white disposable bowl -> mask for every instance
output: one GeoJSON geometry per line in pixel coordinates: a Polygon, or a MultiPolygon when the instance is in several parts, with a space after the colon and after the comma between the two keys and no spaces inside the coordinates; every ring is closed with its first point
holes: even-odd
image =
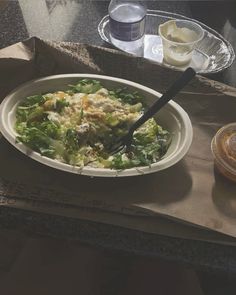
{"type": "Polygon", "coordinates": [[[111,177],[132,176],[156,172],[167,168],[173,165],[183,158],[187,152],[191,144],[192,138],[192,127],[191,122],[186,112],[175,102],[171,101],[157,113],[156,118],[157,122],[164,128],[168,130],[172,135],[172,142],[167,152],[161,160],[149,166],[126,169],[121,171],[110,169],[86,167],[82,168],[63,163],[43,156],[38,153],[33,151],[21,143],[16,143],[16,133],[14,129],[15,119],[15,113],[18,103],[26,97],[32,95],[60,90],[68,89],[68,84],[75,84],[79,79],[86,78],[99,80],[106,87],[111,89],[114,88],[126,87],[133,92],[135,90],[145,97],[146,103],[149,105],[158,98],[161,94],[149,88],[130,81],[113,77],[107,76],[88,74],[61,74],[38,79],[28,82],[17,88],[6,97],[1,104],[0,109],[0,130],[4,137],[16,148],[31,158],[41,163],[57,169],[73,173],[90,176],[111,177]]]}

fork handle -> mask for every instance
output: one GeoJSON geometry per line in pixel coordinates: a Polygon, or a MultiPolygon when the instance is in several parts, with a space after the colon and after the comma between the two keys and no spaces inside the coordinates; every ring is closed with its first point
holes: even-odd
{"type": "Polygon", "coordinates": [[[149,119],[157,112],[170,100],[176,96],[189,82],[196,74],[196,72],[190,67],[183,72],[183,73],[172,85],[151,107],[130,127],[129,134],[133,134],[133,132],[149,119]]]}

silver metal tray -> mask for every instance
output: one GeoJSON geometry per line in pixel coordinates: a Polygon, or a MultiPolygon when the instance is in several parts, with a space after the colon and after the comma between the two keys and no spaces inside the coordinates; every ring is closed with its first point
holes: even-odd
{"type": "MultiPolygon", "coordinates": [[[[192,66],[198,73],[205,74],[210,74],[219,72],[229,67],[233,62],[235,58],[234,50],[229,42],[225,39],[219,33],[200,22],[178,14],[155,10],[147,10],[146,29],[144,41],[144,50],[143,57],[163,65],[174,69],[183,70],[188,66],[192,66]],[[204,38],[198,44],[193,53],[191,63],[184,67],[171,66],[163,61],[163,57],[162,42],[160,37],[157,33],[159,25],[171,19],[182,19],[191,20],[201,25],[205,33],[204,38]]],[[[112,45],[109,35],[109,18],[107,14],[100,22],[98,26],[98,31],[102,39],[112,45]]]]}

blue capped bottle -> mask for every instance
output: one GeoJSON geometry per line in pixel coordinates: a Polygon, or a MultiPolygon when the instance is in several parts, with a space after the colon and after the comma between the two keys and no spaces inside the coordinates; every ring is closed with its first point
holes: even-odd
{"type": "Polygon", "coordinates": [[[120,49],[133,54],[141,56],[143,55],[143,45],[145,30],[146,14],[147,10],[144,1],[131,1],[121,0],[111,0],[108,10],[109,14],[109,21],[110,37],[111,41],[114,45],[120,49]]]}

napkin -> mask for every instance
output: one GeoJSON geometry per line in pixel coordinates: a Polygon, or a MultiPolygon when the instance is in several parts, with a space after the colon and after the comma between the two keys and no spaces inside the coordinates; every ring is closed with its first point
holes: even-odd
{"type": "MultiPolygon", "coordinates": [[[[234,244],[236,235],[236,185],[222,177],[215,169],[210,147],[212,138],[217,130],[222,126],[235,120],[236,98],[236,89],[198,75],[175,99],[185,110],[189,115],[193,125],[193,141],[189,151],[182,161],[167,169],[153,174],[124,178],[93,178],[66,173],[43,165],[22,154],[13,147],[1,136],[0,143],[0,184],[1,206],[5,206],[89,220],[117,225],[146,232],[157,233],[193,239],[211,240],[217,242],[234,244]]],[[[88,45],[66,42],[54,42],[33,38],[0,50],[0,86],[1,100],[15,87],[34,78],[63,73],[93,73],[125,78],[142,84],[162,92],[179,76],[181,72],[166,68],[140,57],[136,57],[111,49],[88,45]]]]}

